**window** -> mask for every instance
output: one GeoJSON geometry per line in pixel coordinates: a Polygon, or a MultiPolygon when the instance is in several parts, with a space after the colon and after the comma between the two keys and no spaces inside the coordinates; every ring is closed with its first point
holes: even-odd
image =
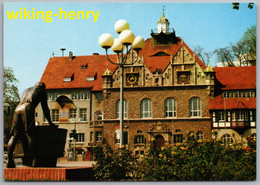
{"type": "MultiPolygon", "coordinates": [[[[76,142],[84,142],[85,140],[85,134],[83,133],[76,133],[76,139],[75,137],[76,142]]],[[[74,137],[73,136],[73,133],[70,133],[70,138],[74,137]]]]}
{"type": "Polygon", "coordinates": [[[229,98],[229,93],[231,92],[227,91],[224,91],[223,94],[224,99],[225,98],[229,98]]]}
{"type": "Polygon", "coordinates": [[[171,98],[167,98],[169,99],[166,99],[165,104],[165,117],[176,117],[176,106],[175,99],[171,98]]]}
{"type": "Polygon", "coordinates": [[[144,136],[142,135],[139,135],[135,136],[134,140],[134,144],[144,144],[145,142],[144,136]]]}
{"type": "Polygon", "coordinates": [[[74,92],[72,94],[72,100],[76,100],[77,98],[77,94],[78,93],[74,92]]]}
{"type": "Polygon", "coordinates": [[[52,109],[52,121],[55,122],[59,122],[59,109],[52,109]]]}
{"type": "Polygon", "coordinates": [[[89,98],[90,100],[90,92],[88,91],[84,93],[85,98],[84,96],[84,98],[88,100],[89,98]]]}
{"type": "Polygon", "coordinates": [[[84,93],[83,92],[79,92],[79,99],[82,100],[84,99],[84,93]]]}
{"type": "Polygon", "coordinates": [[[52,101],[56,101],[58,95],[56,94],[58,93],[53,93],[52,96],[52,101]]]}
{"type": "Polygon", "coordinates": [[[135,155],[144,155],[144,150],[136,150],[135,153],[135,155]]]}
{"type": "Polygon", "coordinates": [[[226,134],[221,137],[222,141],[226,144],[232,144],[234,141],[232,137],[228,134],[226,134]]]}
{"type": "Polygon", "coordinates": [[[236,97],[242,97],[242,92],[240,91],[236,91],[236,97]]]}
{"type": "Polygon", "coordinates": [[[221,123],[221,121],[224,122],[225,120],[225,112],[224,111],[220,111],[219,113],[218,111],[218,118],[221,123]]]}
{"type": "Polygon", "coordinates": [[[257,111],[254,110],[250,111],[250,121],[254,121],[252,122],[256,121],[256,112],[257,111]]]}
{"type": "Polygon", "coordinates": [[[51,93],[47,93],[47,100],[50,100],[48,101],[52,100],[52,98],[51,93]]]}
{"type": "Polygon", "coordinates": [[[80,121],[87,121],[87,109],[85,108],[81,109],[80,110],[80,115],[79,118],[80,116],[80,121]]]}
{"type": "Polygon", "coordinates": [[[236,121],[236,112],[233,111],[232,114],[232,121],[236,121]]]}
{"type": "Polygon", "coordinates": [[[103,118],[102,112],[100,112],[96,114],[96,119],[98,120],[102,120],[103,118]]]}
{"type": "Polygon", "coordinates": [[[150,118],[152,117],[151,108],[151,100],[147,99],[143,99],[141,102],[141,118],[150,118]]]}
{"type": "Polygon", "coordinates": [[[69,109],[69,118],[76,118],[76,109],[69,109]]]}
{"type": "Polygon", "coordinates": [[[181,134],[176,134],[178,135],[175,134],[173,139],[175,140],[173,141],[175,145],[177,143],[182,143],[183,141],[183,135],[181,134]]]}
{"type": "Polygon", "coordinates": [[[245,121],[249,121],[249,112],[247,111],[245,111],[245,121]]]}
{"type": "Polygon", "coordinates": [[[189,102],[190,110],[190,116],[193,117],[197,117],[201,116],[200,103],[200,102],[199,98],[191,98],[189,102]]]}
{"type": "Polygon", "coordinates": [[[238,121],[243,121],[244,119],[244,112],[240,110],[238,112],[238,121]]]}
{"type": "Polygon", "coordinates": [[[200,140],[204,139],[204,135],[202,131],[198,131],[196,135],[196,137],[199,141],[200,140]]]}
{"type": "MultiPolygon", "coordinates": [[[[119,99],[116,103],[116,117],[119,118],[120,116],[120,101],[119,99]]],[[[123,107],[123,117],[126,118],[127,118],[127,102],[125,99],[123,102],[124,109],[123,107]]]]}
{"type": "Polygon", "coordinates": [[[98,131],[96,132],[95,133],[96,138],[95,136],[96,140],[97,141],[102,141],[102,131],[98,131]]]}

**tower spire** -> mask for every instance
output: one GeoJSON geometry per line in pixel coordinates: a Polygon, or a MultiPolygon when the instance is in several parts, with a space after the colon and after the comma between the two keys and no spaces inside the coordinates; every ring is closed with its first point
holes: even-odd
{"type": "Polygon", "coordinates": [[[164,14],[165,7],[163,4],[163,12],[162,16],[157,23],[158,27],[158,33],[162,32],[164,33],[168,33],[169,31],[169,24],[170,24],[168,19],[166,18],[164,14]]]}
{"type": "Polygon", "coordinates": [[[163,5],[163,15],[164,17],[164,13],[165,5],[163,5]]]}

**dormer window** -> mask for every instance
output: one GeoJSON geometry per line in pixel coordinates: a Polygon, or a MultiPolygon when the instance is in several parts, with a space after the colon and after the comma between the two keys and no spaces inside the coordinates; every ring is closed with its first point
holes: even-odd
{"type": "Polygon", "coordinates": [[[170,56],[170,55],[164,52],[160,51],[161,52],[158,52],[152,56],[170,56]]]}
{"type": "Polygon", "coordinates": [[[84,64],[86,65],[81,65],[80,68],[82,69],[86,69],[88,66],[88,64],[84,64]]]}
{"type": "Polygon", "coordinates": [[[87,76],[86,81],[95,81],[96,79],[96,73],[95,75],[91,76],[93,75],[89,76],[87,76]]]}
{"type": "Polygon", "coordinates": [[[63,77],[63,82],[68,82],[73,81],[74,77],[74,73],[72,74],[65,75],[64,79],[63,77]]]}

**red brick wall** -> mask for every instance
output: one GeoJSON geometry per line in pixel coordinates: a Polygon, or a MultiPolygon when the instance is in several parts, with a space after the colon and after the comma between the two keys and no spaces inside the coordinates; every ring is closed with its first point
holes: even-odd
{"type": "MultiPolygon", "coordinates": [[[[149,128],[159,122],[163,123],[170,129],[170,133],[165,134],[162,130],[162,135],[171,143],[173,142],[173,138],[172,134],[174,134],[176,129],[180,129],[184,137],[191,131],[197,132],[201,130],[204,134],[204,138],[210,138],[211,127],[210,114],[208,109],[210,96],[206,86],[195,86],[191,87],[185,86],[187,87],[160,87],[146,88],[124,89],[124,98],[128,103],[128,114],[127,118],[124,122],[124,126],[128,126],[127,131],[128,131],[129,147],[132,151],[134,148],[134,137],[137,133],[137,130],[142,130],[147,144],[153,134],[149,133],[149,128]],[[173,119],[165,119],[164,106],[164,101],[170,97],[175,99],[177,104],[176,108],[177,110],[177,117],[173,119]],[[197,119],[191,118],[189,116],[189,100],[193,97],[198,97],[201,102],[201,117],[197,119]],[[152,103],[152,119],[144,119],[140,118],[140,101],[145,98],[149,98],[152,103]]],[[[104,99],[103,109],[105,122],[103,132],[103,136],[112,149],[116,149],[120,144],[115,145],[115,127],[119,125],[119,120],[116,120],[116,103],[119,99],[119,91],[112,91],[108,97],[104,99]]]]}

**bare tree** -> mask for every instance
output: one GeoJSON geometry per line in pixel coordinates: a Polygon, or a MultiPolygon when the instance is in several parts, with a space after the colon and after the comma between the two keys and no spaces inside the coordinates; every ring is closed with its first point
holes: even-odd
{"type": "Polygon", "coordinates": [[[202,47],[198,45],[194,47],[194,51],[196,54],[203,62],[205,64],[208,66],[210,62],[210,58],[215,54],[212,52],[204,52],[204,48],[202,48],[202,47]]]}
{"type": "Polygon", "coordinates": [[[232,52],[230,48],[228,47],[223,47],[225,48],[220,48],[215,50],[214,53],[215,54],[217,55],[217,60],[222,63],[222,64],[224,67],[228,67],[235,66],[233,59],[234,61],[234,55],[232,55],[232,52]]]}

